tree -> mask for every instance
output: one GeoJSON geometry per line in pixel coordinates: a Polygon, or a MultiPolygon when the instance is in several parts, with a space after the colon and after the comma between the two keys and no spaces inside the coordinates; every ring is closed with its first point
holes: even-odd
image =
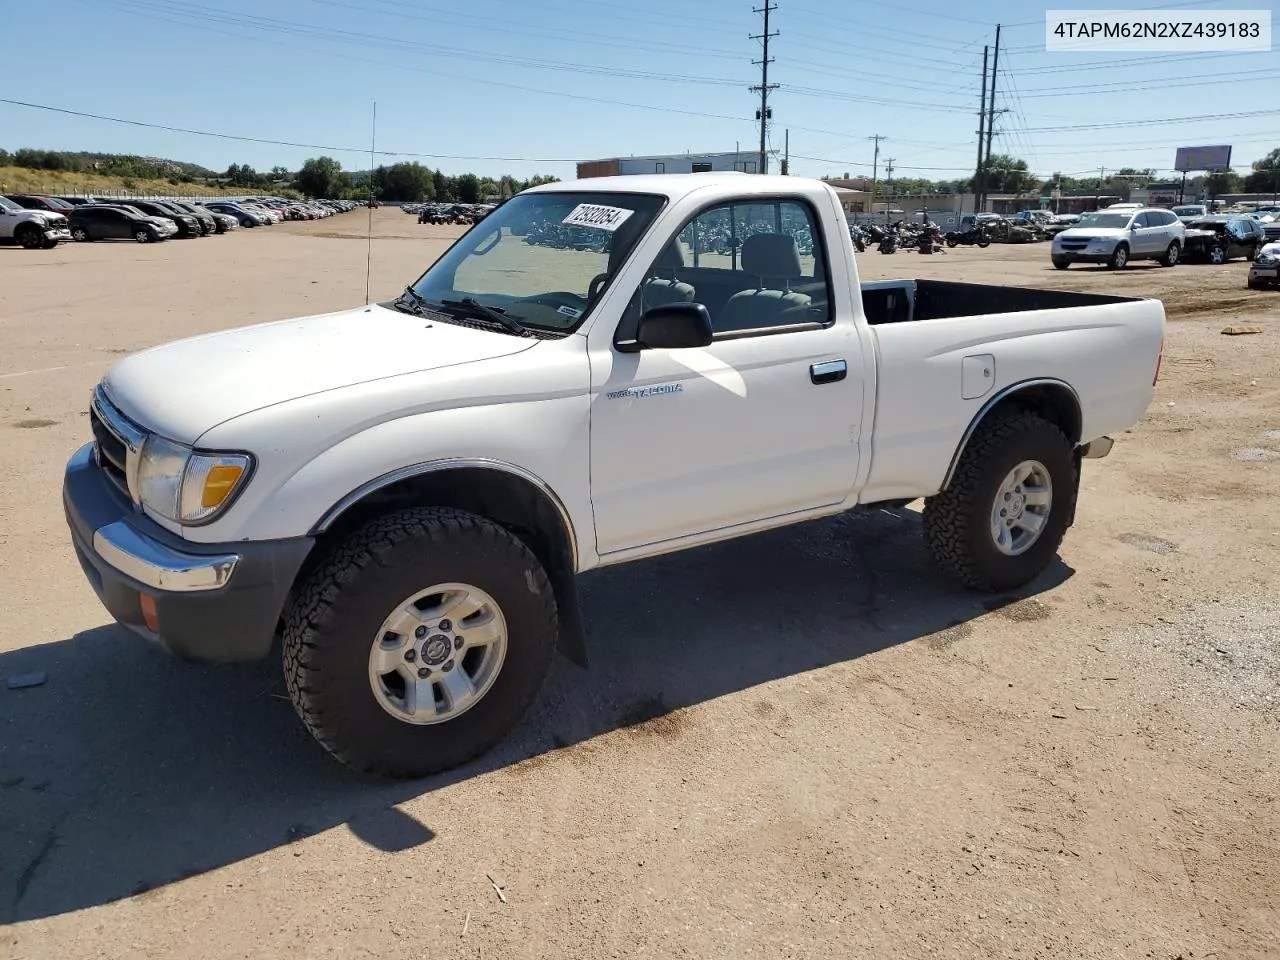
{"type": "Polygon", "coordinates": [[[455,186],[457,198],[461,203],[473,204],[480,202],[480,181],[476,175],[468,173],[455,178],[455,186]]]}
{"type": "Polygon", "coordinates": [[[1026,161],[1002,154],[991,156],[986,164],[979,168],[969,185],[971,190],[976,185],[985,187],[986,193],[1024,193],[1034,189],[1035,181],[1030,174],[1026,161]],[[982,175],[985,171],[985,181],[982,175]]]}
{"type": "Polygon", "coordinates": [[[379,197],[386,200],[416,202],[432,199],[434,195],[434,183],[431,170],[415,162],[402,162],[391,166],[378,168],[379,197]]]}
{"type": "Polygon", "coordinates": [[[272,167],[269,175],[269,179],[274,182],[287,181],[291,178],[291,172],[285,167],[277,165],[272,167]]]}
{"type": "Polygon", "coordinates": [[[551,175],[536,175],[523,183],[523,189],[528,189],[535,186],[552,183],[559,182],[559,178],[551,175]]]}
{"type": "Polygon", "coordinates": [[[452,200],[454,196],[451,184],[448,177],[440,170],[435,170],[432,175],[433,181],[433,193],[436,200],[441,201],[452,200]]]}
{"type": "Polygon", "coordinates": [[[1244,180],[1244,190],[1253,193],[1271,192],[1275,194],[1280,187],[1280,148],[1275,148],[1263,158],[1252,163],[1252,173],[1244,180]]]}
{"type": "Polygon", "coordinates": [[[302,166],[294,179],[294,186],[310,198],[331,198],[337,196],[342,187],[341,165],[338,161],[326,156],[307,160],[302,166]]]}
{"type": "Polygon", "coordinates": [[[1125,181],[1132,187],[1136,188],[1145,187],[1157,179],[1155,169],[1151,168],[1138,169],[1129,167],[1119,169],[1115,176],[1125,181]]]}
{"type": "Polygon", "coordinates": [[[1215,198],[1223,194],[1237,193],[1240,188],[1240,176],[1233,170],[1229,169],[1223,172],[1210,174],[1206,179],[1205,188],[1210,199],[1215,198]]]}

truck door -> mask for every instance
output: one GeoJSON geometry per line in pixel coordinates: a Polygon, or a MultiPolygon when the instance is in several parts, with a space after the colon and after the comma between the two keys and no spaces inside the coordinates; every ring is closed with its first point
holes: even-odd
{"type": "Polygon", "coordinates": [[[591,492],[599,553],[603,555],[843,502],[853,485],[858,465],[863,396],[861,351],[853,318],[836,314],[851,309],[848,296],[835,297],[816,211],[806,201],[791,198],[717,204],[701,211],[670,241],[633,297],[607,349],[592,349],[591,492]],[[706,304],[716,337],[708,347],[620,352],[613,344],[633,340],[642,310],[671,300],[706,304]]]}

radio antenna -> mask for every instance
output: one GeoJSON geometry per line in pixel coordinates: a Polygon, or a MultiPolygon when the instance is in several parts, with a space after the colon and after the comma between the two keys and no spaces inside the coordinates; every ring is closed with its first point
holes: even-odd
{"type": "Polygon", "coordinates": [[[374,179],[376,144],[376,101],[373,101],[369,182],[369,187],[367,205],[368,220],[367,235],[366,293],[366,306],[370,301],[371,273],[372,228],[374,193],[374,179]]]}

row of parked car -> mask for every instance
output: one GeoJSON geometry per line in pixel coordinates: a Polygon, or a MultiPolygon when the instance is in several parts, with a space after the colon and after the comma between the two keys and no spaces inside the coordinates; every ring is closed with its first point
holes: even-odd
{"type": "Polygon", "coordinates": [[[112,239],[131,239],[141,243],[158,242],[174,237],[190,238],[220,234],[242,227],[251,228],[292,220],[318,219],[357,208],[356,202],[343,200],[297,201],[273,197],[187,201],[171,198],[147,199],[94,196],[54,196],[27,194],[0,195],[0,242],[15,243],[29,249],[48,249],[67,239],[83,242],[112,239]]]}
{"type": "Polygon", "coordinates": [[[1083,215],[1076,225],[1054,235],[1050,259],[1056,268],[1065,269],[1077,262],[1103,264],[1112,269],[1123,269],[1134,260],[1155,260],[1168,268],[1184,261],[1196,261],[1218,265],[1240,257],[1254,262],[1270,240],[1267,228],[1274,222],[1264,214],[1232,214],[1180,216],[1178,210],[1122,203],[1083,215]]]}
{"type": "Polygon", "coordinates": [[[496,208],[496,204],[473,204],[434,202],[427,203],[405,203],[402,208],[405,213],[417,216],[419,223],[438,225],[444,224],[473,225],[486,217],[496,208]]]}

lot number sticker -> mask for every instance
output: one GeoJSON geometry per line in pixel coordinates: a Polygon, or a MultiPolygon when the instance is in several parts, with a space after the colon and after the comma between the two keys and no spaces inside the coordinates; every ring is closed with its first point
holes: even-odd
{"type": "Polygon", "coordinates": [[[578,206],[562,221],[562,225],[592,227],[606,230],[611,232],[615,231],[635,212],[628,209],[583,203],[578,206]]]}

